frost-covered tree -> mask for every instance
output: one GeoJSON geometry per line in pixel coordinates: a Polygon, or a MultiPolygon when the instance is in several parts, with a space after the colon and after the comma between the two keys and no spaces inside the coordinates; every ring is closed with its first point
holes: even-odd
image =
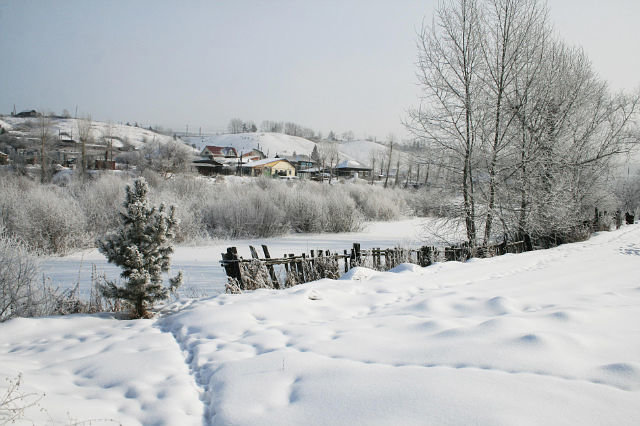
{"type": "Polygon", "coordinates": [[[472,249],[505,236],[516,239],[528,236],[542,246],[547,241],[567,241],[583,237],[583,228],[595,206],[601,204],[611,190],[608,179],[617,156],[628,151],[638,138],[637,122],[640,111],[640,93],[613,95],[594,70],[582,49],[569,47],[554,35],[545,3],[539,0],[443,0],[436,9],[433,24],[423,29],[418,38],[418,78],[422,91],[419,106],[410,112],[408,128],[424,147],[423,162],[432,165],[434,178],[449,189],[450,182],[462,201],[455,214],[465,223],[468,242],[472,249]]]}
{"type": "Polygon", "coordinates": [[[162,280],[162,272],[168,272],[170,265],[170,257],[173,252],[172,241],[178,221],[175,217],[175,209],[172,205],[167,212],[163,203],[159,208],[150,206],[147,198],[148,186],[143,177],[134,181],[133,186],[128,185],[126,189],[125,211],[121,215],[121,225],[117,231],[98,241],[98,248],[107,258],[109,262],[120,266],[123,270],[120,276],[126,280],[124,287],[120,287],[111,281],[106,281],[100,285],[101,292],[107,297],[125,299],[133,304],[135,318],[149,317],[148,310],[154,302],[167,299],[170,293],[176,290],[182,282],[182,272],[170,279],[170,287],[164,287],[162,280]]]}
{"type": "Polygon", "coordinates": [[[188,171],[190,165],[194,155],[193,150],[188,146],[181,142],[175,141],[162,142],[158,141],[155,138],[151,141],[145,143],[141,151],[142,156],[138,167],[143,170],[149,168],[161,174],[165,179],[178,173],[188,171]]]}
{"type": "Polygon", "coordinates": [[[51,138],[51,119],[49,114],[43,113],[37,119],[38,136],[41,144],[40,162],[41,164],[41,182],[44,183],[50,180],[50,170],[47,157],[47,146],[51,138]]]}

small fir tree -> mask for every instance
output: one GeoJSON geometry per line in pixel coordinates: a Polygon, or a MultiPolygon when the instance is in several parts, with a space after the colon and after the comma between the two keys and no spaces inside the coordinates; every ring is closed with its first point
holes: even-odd
{"type": "Polygon", "coordinates": [[[321,161],[317,145],[314,145],[314,147],[311,154],[311,159],[314,164],[318,165],[321,161]]]}
{"type": "Polygon", "coordinates": [[[99,287],[105,297],[123,299],[133,303],[135,318],[149,318],[149,310],[154,302],[167,299],[170,293],[176,290],[182,282],[182,272],[170,279],[170,288],[165,287],[162,282],[162,272],[169,272],[170,260],[173,249],[171,242],[178,221],[175,217],[175,207],[171,206],[167,212],[163,203],[159,208],[150,206],[147,198],[148,186],[144,178],[137,178],[132,185],[126,185],[126,200],[123,205],[125,210],[121,215],[122,222],[118,230],[97,241],[99,250],[105,255],[108,261],[122,267],[121,277],[126,280],[124,287],[117,287],[113,281],[105,280],[99,287]]]}

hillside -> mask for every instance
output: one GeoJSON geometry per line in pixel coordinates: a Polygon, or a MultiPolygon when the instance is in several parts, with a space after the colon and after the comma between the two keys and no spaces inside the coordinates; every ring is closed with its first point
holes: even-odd
{"type": "Polygon", "coordinates": [[[199,151],[208,145],[219,146],[227,146],[234,147],[238,153],[247,152],[253,149],[260,149],[268,157],[273,157],[277,154],[281,156],[285,155],[300,154],[310,154],[313,150],[315,143],[307,139],[299,137],[278,133],[256,132],[258,133],[252,133],[225,134],[213,136],[197,136],[181,137],[181,139],[190,145],[194,144],[199,151]]]}
{"type": "Polygon", "coordinates": [[[584,242],[521,254],[436,264],[423,268],[405,263],[386,273],[356,267],[338,281],[326,279],[279,291],[265,290],[198,300],[186,299],[165,307],[156,319],[123,321],[106,314],[11,320],[0,325],[0,379],[15,377],[22,371],[22,391],[46,396],[24,416],[35,424],[112,419],[122,424],[189,425],[233,424],[238,425],[354,425],[426,424],[441,425],[640,425],[640,344],[639,225],[631,225],[617,231],[601,233],[584,242]]]}
{"type": "Polygon", "coordinates": [[[373,152],[377,159],[379,158],[387,153],[388,148],[380,143],[362,140],[357,140],[353,141],[339,143],[339,151],[343,154],[342,158],[353,159],[365,165],[371,165],[371,157],[373,152]]]}
{"type": "MultiPolygon", "coordinates": [[[[198,136],[180,137],[184,142],[190,145],[194,144],[199,151],[208,145],[219,146],[230,146],[235,148],[239,154],[254,149],[260,149],[268,156],[282,155],[303,154],[310,155],[316,143],[304,138],[278,133],[257,132],[253,133],[225,134],[213,136],[198,136]]],[[[348,142],[337,142],[341,159],[353,159],[365,165],[370,164],[371,152],[375,152],[383,155],[387,149],[384,145],[374,142],[361,140],[348,142]]]]}
{"type": "MultiPolygon", "coordinates": [[[[109,133],[108,127],[111,126],[111,134],[114,140],[114,148],[120,148],[129,145],[139,149],[145,141],[149,141],[156,140],[162,142],[167,142],[173,139],[171,136],[160,134],[150,130],[138,127],[122,124],[93,121],[91,129],[91,135],[98,144],[101,139],[109,133]]],[[[19,137],[36,137],[37,129],[37,118],[23,118],[8,116],[0,116],[0,125],[7,130],[12,135],[19,137]]],[[[70,118],[51,118],[51,134],[55,137],[62,136],[63,139],[69,139],[78,140],[78,119],[70,118]]]]}

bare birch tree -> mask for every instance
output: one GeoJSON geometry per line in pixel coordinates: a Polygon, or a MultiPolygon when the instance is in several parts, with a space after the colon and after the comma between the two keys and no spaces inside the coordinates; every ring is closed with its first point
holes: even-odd
{"type": "Polygon", "coordinates": [[[508,104],[507,99],[515,89],[516,78],[527,66],[529,58],[528,49],[536,50],[540,43],[544,43],[546,35],[552,30],[546,25],[546,10],[535,0],[490,0],[484,12],[485,33],[481,45],[485,65],[482,76],[485,90],[487,112],[484,125],[486,129],[483,133],[484,156],[486,163],[488,179],[484,236],[484,245],[489,244],[496,207],[496,187],[498,183],[498,169],[500,156],[506,153],[509,144],[513,142],[512,126],[516,125],[517,108],[513,108],[508,104]]]}
{"type": "Polygon", "coordinates": [[[449,0],[439,4],[435,12],[434,22],[431,27],[423,26],[418,38],[418,68],[417,77],[422,90],[419,107],[410,112],[410,119],[407,127],[416,136],[424,140],[426,144],[443,152],[441,165],[450,168],[458,177],[458,183],[463,196],[463,216],[466,229],[467,240],[472,248],[476,248],[476,221],[473,173],[474,169],[472,165],[477,136],[480,107],[479,102],[481,56],[481,18],[476,0],[449,0]]]}
{"type": "Polygon", "coordinates": [[[37,119],[38,136],[41,146],[40,153],[41,175],[41,182],[45,183],[50,180],[51,174],[49,164],[50,162],[47,157],[47,145],[52,136],[51,133],[51,119],[49,114],[43,112],[37,119]]]}
{"type": "Polygon", "coordinates": [[[86,147],[87,143],[90,143],[92,137],[91,133],[92,125],[92,120],[90,114],[77,120],[78,139],[79,138],[81,145],[80,179],[83,181],[86,179],[88,166],[87,161],[87,154],[86,147]]]}
{"type": "Polygon", "coordinates": [[[584,52],[554,39],[547,17],[547,6],[538,0],[449,0],[440,4],[436,12],[433,26],[423,29],[418,38],[418,79],[423,91],[419,107],[412,111],[407,126],[426,146],[437,175],[444,171],[444,184],[453,176],[462,195],[463,207],[461,214],[467,230],[467,239],[472,249],[476,246],[476,220],[484,215],[484,245],[492,240],[496,219],[501,224],[503,235],[534,237],[542,244],[550,240],[557,242],[578,237],[584,221],[598,202],[607,196],[607,179],[611,161],[639,140],[637,126],[639,95],[612,95],[604,82],[598,78],[584,52]]]}

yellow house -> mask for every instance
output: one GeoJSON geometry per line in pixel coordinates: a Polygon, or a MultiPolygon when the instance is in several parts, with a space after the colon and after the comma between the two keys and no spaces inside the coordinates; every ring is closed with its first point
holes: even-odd
{"type": "Polygon", "coordinates": [[[250,169],[252,176],[266,175],[267,176],[276,176],[289,177],[296,176],[296,171],[294,166],[288,160],[279,158],[269,158],[261,160],[246,163],[243,167],[250,169]]]}

